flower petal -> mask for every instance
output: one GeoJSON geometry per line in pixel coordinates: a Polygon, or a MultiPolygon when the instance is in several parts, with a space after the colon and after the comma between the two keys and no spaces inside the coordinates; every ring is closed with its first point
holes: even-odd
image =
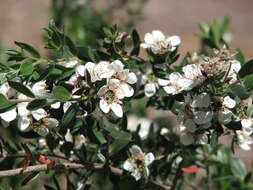
{"type": "Polygon", "coordinates": [[[103,99],[100,100],[100,105],[99,105],[101,110],[105,113],[109,113],[110,109],[110,107],[107,102],[103,99]]]}
{"type": "Polygon", "coordinates": [[[37,121],[41,120],[41,119],[46,117],[47,115],[46,111],[43,109],[38,109],[36,110],[31,112],[34,119],[38,120],[37,121]]]}
{"type": "Polygon", "coordinates": [[[137,82],[137,78],[135,73],[131,72],[128,74],[127,83],[131,84],[135,84],[137,82]]]}
{"type": "Polygon", "coordinates": [[[136,145],[133,145],[130,149],[130,151],[133,156],[143,154],[143,153],[140,147],[136,145]]]}
{"type": "Polygon", "coordinates": [[[2,119],[6,122],[10,122],[14,120],[15,118],[16,120],[17,112],[15,108],[11,110],[0,114],[1,119],[2,119]]]}
{"type": "Polygon", "coordinates": [[[116,103],[112,103],[111,106],[112,111],[113,111],[116,116],[121,118],[123,116],[123,112],[122,107],[120,104],[116,103]]]}
{"type": "Polygon", "coordinates": [[[155,159],[155,158],[153,154],[154,153],[149,153],[145,155],[145,165],[147,166],[151,164],[155,159]]]}
{"type": "Polygon", "coordinates": [[[131,162],[132,161],[128,159],[128,160],[125,161],[123,165],[123,169],[127,171],[132,171],[133,170],[131,162]]]}
{"type": "Polygon", "coordinates": [[[151,97],[151,96],[155,95],[156,91],[156,87],[155,83],[149,83],[145,85],[144,90],[145,94],[147,97],[151,97]]]}
{"type": "MultiPolygon", "coordinates": [[[[124,97],[129,97],[133,96],[134,92],[134,90],[131,86],[126,83],[121,83],[120,87],[122,90],[124,97]]],[[[120,99],[123,99],[119,97],[122,97],[118,95],[116,96],[120,99]]]]}
{"type": "Polygon", "coordinates": [[[30,129],[32,121],[32,118],[28,117],[20,117],[18,120],[18,127],[20,130],[21,131],[28,131],[30,129]]]}

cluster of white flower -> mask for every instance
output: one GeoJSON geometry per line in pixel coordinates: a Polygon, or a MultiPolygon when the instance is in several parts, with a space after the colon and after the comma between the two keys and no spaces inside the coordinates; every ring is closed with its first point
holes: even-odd
{"type": "Polygon", "coordinates": [[[238,143],[241,148],[248,151],[249,150],[251,149],[250,145],[253,144],[253,138],[251,136],[253,133],[253,123],[252,118],[241,119],[242,130],[238,130],[236,131],[238,143]]]}
{"type": "Polygon", "coordinates": [[[207,142],[207,137],[205,133],[203,133],[203,131],[211,126],[211,122],[213,117],[213,113],[210,107],[210,98],[208,94],[204,93],[201,94],[193,97],[192,98],[189,94],[185,97],[185,101],[183,107],[183,108],[179,113],[177,117],[178,121],[180,125],[180,131],[181,133],[180,140],[182,144],[187,145],[193,144],[194,142],[205,143],[207,142]]]}
{"type": "Polygon", "coordinates": [[[131,72],[127,69],[124,69],[124,64],[120,60],[116,60],[111,63],[106,61],[102,61],[97,64],[88,61],[85,65],[81,65],[76,68],[76,72],[78,76],[86,76],[87,72],[88,72],[93,83],[100,80],[104,79],[108,80],[107,81],[106,85],[102,86],[97,93],[100,98],[100,109],[105,113],[109,113],[111,109],[117,117],[123,117],[123,112],[121,104],[122,104],[122,99],[126,97],[130,97],[134,95],[134,90],[131,85],[137,82],[137,78],[135,73],[131,72]]]}
{"type": "MultiPolygon", "coordinates": [[[[20,102],[22,103],[18,103],[17,108],[18,109],[14,108],[13,109],[0,115],[1,119],[5,121],[5,125],[8,126],[8,123],[12,121],[17,118],[18,119],[18,123],[17,124],[19,129],[24,132],[26,131],[33,130],[42,136],[46,136],[48,133],[50,128],[52,128],[57,127],[59,123],[56,119],[52,118],[50,118],[45,110],[41,108],[33,111],[28,110],[27,108],[28,102],[20,102]],[[33,122],[36,121],[37,123],[33,122]]],[[[4,83],[0,88],[3,95],[5,95],[7,99],[15,98],[19,98],[21,101],[29,98],[23,94],[17,93],[16,91],[9,87],[8,83],[4,83]]],[[[41,81],[36,83],[31,87],[31,91],[35,94],[46,92],[46,85],[45,81],[41,81]]]]}
{"type": "Polygon", "coordinates": [[[148,166],[155,160],[153,153],[149,153],[145,154],[138,145],[133,145],[130,149],[131,157],[127,160],[124,162],[123,167],[126,170],[130,172],[133,177],[137,180],[140,180],[143,175],[146,177],[150,176],[149,175],[149,170],[148,166]]]}
{"type": "Polygon", "coordinates": [[[183,91],[188,91],[201,84],[202,84],[205,79],[201,71],[201,66],[198,64],[192,64],[185,66],[182,68],[183,74],[177,73],[179,72],[174,72],[170,74],[169,79],[167,82],[165,81],[161,84],[166,92],[166,93],[174,95],[179,93],[183,91]]]}
{"type": "Polygon", "coordinates": [[[141,44],[141,47],[145,49],[149,49],[155,54],[162,54],[168,52],[168,51],[171,52],[176,50],[177,46],[179,46],[181,42],[181,40],[179,36],[173,36],[165,37],[165,36],[162,32],[158,30],[155,30],[150,33],[145,34],[144,41],[145,42],[141,44]]]}

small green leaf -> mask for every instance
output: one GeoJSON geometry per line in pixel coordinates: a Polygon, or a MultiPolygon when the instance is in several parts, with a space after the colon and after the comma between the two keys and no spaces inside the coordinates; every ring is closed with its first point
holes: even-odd
{"type": "Polygon", "coordinates": [[[240,49],[237,49],[237,55],[236,53],[235,59],[239,61],[241,64],[242,67],[245,63],[245,59],[243,54],[240,49]]]}
{"type": "Polygon", "coordinates": [[[65,88],[61,86],[58,86],[53,89],[53,94],[57,100],[62,101],[60,102],[65,102],[70,100],[71,98],[71,93],[65,88]]]}
{"type": "Polygon", "coordinates": [[[234,84],[230,86],[227,90],[228,93],[232,93],[234,96],[238,96],[239,98],[244,99],[248,98],[250,95],[250,94],[242,85],[236,84],[234,84]]]}
{"type": "Polygon", "coordinates": [[[253,89],[253,75],[246,75],[248,76],[244,77],[243,83],[247,90],[249,90],[249,91],[253,89]]]}
{"type": "Polygon", "coordinates": [[[93,132],[97,139],[100,143],[101,144],[107,143],[106,142],[106,140],[101,131],[96,130],[98,129],[93,129],[93,132]]]}
{"type": "Polygon", "coordinates": [[[199,25],[199,27],[202,32],[205,38],[206,36],[206,39],[209,35],[209,30],[210,30],[208,25],[204,23],[200,22],[199,25]]]}
{"type": "Polygon", "coordinates": [[[32,56],[36,58],[40,58],[40,55],[37,50],[36,50],[31,46],[25,43],[15,41],[15,44],[21,48],[22,49],[26,51],[32,55],[32,56]]]}
{"type": "Polygon", "coordinates": [[[36,110],[43,107],[47,104],[47,100],[45,99],[37,99],[35,100],[34,100],[27,105],[27,109],[32,111],[35,110],[36,110]]]}
{"type": "Polygon", "coordinates": [[[247,110],[247,115],[249,118],[253,116],[253,105],[252,105],[248,107],[247,110]]]}
{"type": "Polygon", "coordinates": [[[7,101],[7,100],[3,94],[0,94],[0,110],[8,108],[13,106],[17,103],[12,103],[7,101]]]}
{"type": "Polygon", "coordinates": [[[253,60],[249,60],[251,61],[246,62],[240,70],[238,74],[241,78],[245,77],[245,76],[253,73],[253,60]]]}
{"type": "Polygon", "coordinates": [[[27,60],[25,63],[21,64],[20,69],[20,74],[24,76],[28,76],[32,74],[34,69],[33,64],[30,60],[27,60]]]}
{"type": "Polygon", "coordinates": [[[137,31],[135,29],[132,31],[132,35],[133,45],[134,46],[131,52],[131,56],[132,55],[138,56],[140,49],[140,37],[137,31]]]}
{"type": "Polygon", "coordinates": [[[22,84],[14,81],[8,81],[9,84],[11,88],[12,88],[25,95],[29,97],[33,98],[35,97],[32,91],[28,88],[22,84]]]}

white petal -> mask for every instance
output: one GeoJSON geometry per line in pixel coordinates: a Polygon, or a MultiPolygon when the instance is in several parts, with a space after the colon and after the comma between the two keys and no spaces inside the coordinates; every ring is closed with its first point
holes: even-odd
{"type": "Polygon", "coordinates": [[[151,96],[155,95],[156,91],[156,87],[155,83],[149,83],[145,85],[144,90],[145,94],[147,97],[151,97],[151,96]]]}
{"type": "Polygon", "coordinates": [[[38,109],[34,111],[32,111],[32,115],[34,118],[35,119],[38,121],[41,120],[41,119],[46,117],[47,115],[46,111],[43,109],[38,109]]]}
{"type": "Polygon", "coordinates": [[[149,45],[154,43],[154,39],[152,34],[150,33],[146,33],[144,37],[144,39],[145,43],[144,43],[146,46],[146,48],[149,48],[149,45]]]}
{"type": "Polygon", "coordinates": [[[155,159],[155,158],[153,154],[154,153],[149,153],[145,155],[145,165],[147,166],[151,164],[155,159]]]}
{"type": "Polygon", "coordinates": [[[172,95],[176,94],[180,92],[176,87],[172,86],[165,86],[167,87],[163,87],[163,88],[167,94],[172,94],[172,95]]]}
{"type": "Polygon", "coordinates": [[[104,95],[106,94],[104,93],[106,93],[108,89],[107,86],[103,86],[98,90],[97,95],[100,97],[104,95]]]}
{"type": "Polygon", "coordinates": [[[134,170],[131,174],[135,179],[137,181],[141,179],[141,173],[135,170],[135,172],[134,170]]]}
{"type": "Polygon", "coordinates": [[[136,145],[133,145],[130,149],[130,151],[133,156],[136,155],[140,155],[141,154],[142,156],[143,153],[140,147],[136,145]]]}
{"type": "Polygon", "coordinates": [[[150,173],[148,167],[145,167],[144,170],[145,177],[148,177],[150,173]]]}
{"type": "Polygon", "coordinates": [[[175,46],[176,46],[180,45],[181,41],[180,37],[178,36],[170,36],[168,40],[169,40],[172,47],[175,46]]]}
{"type": "Polygon", "coordinates": [[[137,82],[137,78],[135,74],[136,73],[130,72],[128,76],[127,83],[131,84],[135,84],[137,82]]]}
{"type": "Polygon", "coordinates": [[[123,98],[124,97],[129,97],[133,96],[134,92],[134,90],[131,86],[126,83],[121,83],[120,88],[122,89],[123,95],[124,96],[121,98],[121,96],[117,95],[118,98],[121,99],[123,98]]]}
{"type": "Polygon", "coordinates": [[[25,107],[29,104],[25,102],[21,103],[19,103],[17,107],[19,117],[20,115],[21,117],[30,115],[32,113],[25,107]]]}
{"type": "Polygon", "coordinates": [[[241,67],[241,65],[239,61],[237,60],[233,60],[229,63],[231,63],[231,67],[230,70],[235,73],[238,73],[240,71],[241,67]]]}
{"type": "Polygon", "coordinates": [[[16,108],[13,109],[8,111],[0,114],[1,119],[2,119],[7,122],[10,122],[14,120],[15,118],[16,120],[17,113],[16,108]]]}
{"type": "Polygon", "coordinates": [[[236,105],[236,104],[235,100],[234,100],[228,96],[226,96],[223,101],[224,106],[231,109],[235,107],[236,105]]]}
{"type": "Polygon", "coordinates": [[[233,114],[230,110],[226,109],[223,111],[219,111],[218,115],[218,119],[220,123],[226,123],[230,121],[233,114]]]}
{"type": "Polygon", "coordinates": [[[249,144],[245,143],[241,144],[238,145],[242,148],[242,149],[247,151],[251,150],[251,146],[250,148],[249,144]]]}
{"type": "Polygon", "coordinates": [[[117,103],[112,103],[111,106],[111,108],[115,115],[121,118],[123,115],[123,111],[121,105],[117,103]]]}
{"type": "Polygon", "coordinates": [[[171,82],[169,80],[165,80],[160,78],[157,79],[159,85],[161,86],[165,86],[169,84],[171,82]]]}
{"type": "Polygon", "coordinates": [[[20,130],[21,131],[28,131],[30,129],[32,121],[32,118],[28,117],[20,117],[18,120],[18,127],[20,130]]]}
{"type": "Polygon", "coordinates": [[[251,119],[243,119],[241,122],[243,128],[251,128],[253,124],[251,119]]]}
{"type": "Polygon", "coordinates": [[[32,91],[35,93],[47,92],[46,91],[46,86],[47,88],[46,81],[38,81],[40,82],[36,82],[32,87],[32,91]]]}
{"type": "Polygon", "coordinates": [[[131,163],[131,159],[130,161],[129,159],[125,161],[123,165],[123,169],[127,171],[132,171],[133,169],[131,163]]]}
{"type": "Polygon", "coordinates": [[[99,105],[101,110],[105,113],[109,113],[110,109],[110,107],[107,102],[103,99],[100,100],[100,105],[99,105]]]}
{"type": "Polygon", "coordinates": [[[115,72],[112,68],[109,63],[105,61],[102,61],[100,62],[96,65],[94,69],[94,73],[99,79],[110,78],[115,72]]]}
{"type": "MultiPolygon", "coordinates": [[[[78,66],[77,66],[75,70],[77,74],[78,75],[83,77],[87,74],[85,73],[86,71],[86,67],[84,65],[80,65],[78,66]]],[[[87,62],[87,64],[88,64],[88,63],[87,62]]],[[[89,70],[88,69],[88,71],[89,71],[89,70]]]]}
{"type": "Polygon", "coordinates": [[[72,105],[71,102],[67,102],[63,104],[63,110],[65,114],[71,105],[72,105]]]}
{"type": "Polygon", "coordinates": [[[116,60],[112,62],[111,65],[113,68],[115,72],[119,72],[123,71],[124,67],[123,63],[119,60],[116,60]]]}
{"type": "Polygon", "coordinates": [[[51,104],[51,108],[55,109],[59,109],[61,104],[60,102],[55,102],[57,103],[51,104]]]}
{"type": "Polygon", "coordinates": [[[161,31],[157,30],[153,30],[152,32],[153,38],[155,41],[164,41],[165,40],[165,36],[164,35],[161,31]]]}

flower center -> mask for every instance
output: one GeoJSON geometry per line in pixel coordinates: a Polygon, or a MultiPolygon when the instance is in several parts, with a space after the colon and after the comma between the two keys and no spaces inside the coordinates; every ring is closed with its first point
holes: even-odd
{"type": "Polygon", "coordinates": [[[111,90],[109,90],[109,92],[108,90],[104,96],[104,98],[107,102],[111,103],[114,102],[115,98],[115,93],[111,90]]]}

